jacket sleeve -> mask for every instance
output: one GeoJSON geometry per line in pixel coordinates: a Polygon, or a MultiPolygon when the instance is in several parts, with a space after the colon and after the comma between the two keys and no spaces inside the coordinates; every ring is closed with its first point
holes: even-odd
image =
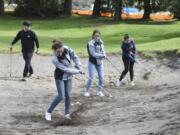
{"type": "Polygon", "coordinates": [[[52,62],[54,65],[56,67],[63,71],[63,72],[71,74],[78,74],[80,71],[76,69],[64,66],[63,64],[59,62],[57,57],[53,55],[52,58],[52,62]]]}
{"type": "Polygon", "coordinates": [[[11,44],[13,45],[17,43],[17,41],[19,41],[21,37],[21,31],[19,31],[14,39],[11,44]]]}
{"type": "Polygon", "coordinates": [[[71,58],[75,64],[75,67],[77,67],[77,69],[81,70],[82,68],[82,66],[78,56],[77,56],[71,48],[67,49],[69,50],[69,54],[71,58]]]}
{"type": "Polygon", "coordinates": [[[136,62],[136,61],[135,57],[134,57],[130,55],[128,55],[129,60],[132,62],[136,62]]]}
{"type": "MultiPolygon", "coordinates": [[[[88,44],[89,50],[89,52],[93,57],[98,58],[104,58],[105,56],[105,52],[103,53],[97,53],[95,50],[95,48],[93,44],[91,43],[88,44]]],[[[104,48],[101,49],[104,50],[104,48]]]]}
{"type": "Polygon", "coordinates": [[[34,33],[34,40],[36,44],[36,48],[39,48],[39,43],[38,38],[35,32],[34,33]]]}
{"type": "Polygon", "coordinates": [[[106,55],[106,53],[104,48],[104,44],[102,44],[102,49],[103,59],[106,55]]]}
{"type": "Polygon", "coordinates": [[[132,39],[133,49],[133,53],[136,54],[136,44],[132,39]]]}

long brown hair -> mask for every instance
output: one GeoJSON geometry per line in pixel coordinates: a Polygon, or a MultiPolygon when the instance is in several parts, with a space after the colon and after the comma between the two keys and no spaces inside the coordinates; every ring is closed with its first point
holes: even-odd
{"type": "Polygon", "coordinates": [[[124,36],[124,40],[126,40],[130,38],[129,34],[125,34],[124,36]]]}
{"type": "Polygon", "coordinates": [[[97,33],[101,35],[101,32],[99,30],[95,29],[92,34],[92,39],[94,39],[94,35],[97,33]]]}
{"type": "Polygon", "coordinates": [[[52,50],[54,50],[54,51],[58,49],[63,47],[63,43],[59,40],[55,39],[53,41],[52,50]]]}

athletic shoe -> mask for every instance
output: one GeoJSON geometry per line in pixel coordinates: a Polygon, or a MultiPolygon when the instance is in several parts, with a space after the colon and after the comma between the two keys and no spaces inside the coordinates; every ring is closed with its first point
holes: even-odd
{"type": "Polygon", "coordinates": [[[71,120],[71,118],[70,114],[66,114],[65,117],[66,119],[71,120]]]}
{"type": "Polygon", "coordinates": [[[117,81],[116,86],[118,87],[122,85],[122,81],[118,80],[117,81]]]}
{"type": "Polygon", "coordinates": [[[20,80],[23,81],[27,81],[27,77],[24,77],[20,80]]]}
{"type": "Polygon", "coordinates": [[[135,84],[132,80],[130,84],[132,85],[130,86],[135,86],[135,84]]]}
{"type": "Polygon", "coordinates": [[[46,112],[45,114],[45,118],[47,121],[51,121],[51,113],[46,112]]]}
{"type": "Polygon", "coordinates": [[[34,75],[33,74],[29,74],[28,78],[33,78],[34,75]]]}
{"type": "Polygon", "coordinates": [[[84,96],[87,97],[91,96],[90,95],[90,93],[89,92],[85,92],[84,96]]]}
{"type": "Polygon", "coordinates": [[[104,97],[104,95],[102,91],[98,91],[100,92],[97,92],[97,96],[102,97],[104,97]]]}

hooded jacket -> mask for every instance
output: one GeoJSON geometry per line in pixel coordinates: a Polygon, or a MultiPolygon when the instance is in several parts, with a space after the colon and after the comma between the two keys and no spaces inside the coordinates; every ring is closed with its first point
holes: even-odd
{"type": "Polygon", "coordinates": [[[58,56],[54,53],[52,57],[52,62],[56,68],[54,74],[55,79],[60,80],[67,80],[72,79],[72,75],[75,74],[76,74],[80,73],[81,69],[81,64],[79,59],[77,55],[75,55],[74,51],[70,48],[65,46],[64,48],[64,52],[63,52],[62,56],[58,56]],[[75,64],[76,69],[72,67],[72,60],[75,64]]]}

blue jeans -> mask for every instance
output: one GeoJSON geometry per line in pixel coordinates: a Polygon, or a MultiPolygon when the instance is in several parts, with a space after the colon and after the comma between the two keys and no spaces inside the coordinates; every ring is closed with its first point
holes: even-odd
{"type": "Polygon", "coordinates": [[[57,96],[52,103],[48,110],[48,113],[52,113],[52,112],[57,105],[65,98],[65,114],[69,114],[71,109],[71,98],[70,94],[71,96],[72,83],[72,79],[68,80],[55,80],[58,94],[57,96]]]}
{"type": "Polygon", "coordinates": [[[88,79],[86,85],[86,92],[89,92],[90,90],[90,86],[91,88],[92,81],[94,77],[95,71],[97,71],[98,75],[98,79],[99,79],[98,83],[99,87],[98,86],[98,91],[102,91],[103,85],[103,79],[104,73],[103,68],[103,64],[97,65],[94,64],[90,62],[88,64],[88,79]]]}

